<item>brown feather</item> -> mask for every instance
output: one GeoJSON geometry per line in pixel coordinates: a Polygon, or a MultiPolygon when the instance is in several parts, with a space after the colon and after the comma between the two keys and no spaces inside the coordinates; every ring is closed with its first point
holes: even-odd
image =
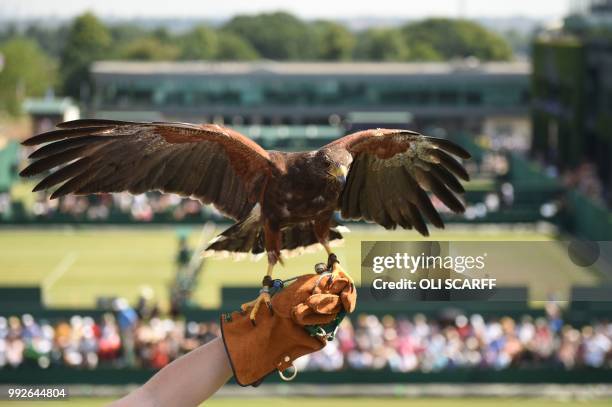
{"type": "Polygon", "coordinates": [[[430,165],[430,172],[439,180],[448,186],[453,192],[461,194],[465,192],[465,190],[461,183],[456,179],[454,175],[441,165],[430,165]]]}
{"type": "Polygon", "coordinates": [[[428,185],[428,189],[446,205],[450,209],[457,213],[461,213],[465,211],[463,204],[454,196],[452,192],[447,189],[437,178],[430,173],[426,172],[421,172],[425,178],[428,185]]]}
{"type": "Polygon", "coordinates": [[[350,219],[358,219],[360,216],[360,205],[361,201],[359,196],[365,182],[366,170],[366,165],[364,157],[358,157],[353,163],[348,175],[349,186],[344,186],[347,193],[343,193],[343,217],[350,219]]]}
{"type": "Polygon", "coordinates": [[[194,125],[182,123],[135,123],[93,119],[68,122],[59,125],[60,129],[38,135],[24,141],[25,146],[51,142],[35,151],[31,157],[40,159],[25,170],[24,175],[33,175],[56,167],[53,173],[39,184],[37,188],[46,188],[79,175],[78,169],[84,172],[79,184],[75,181],[61,187],[62,194],[69,190],[93,193],[127,191],[138,193],[153,190],[176,193],[185,196],[194,196],[204,202],[213,204],[224,213],[236,219],[247,213],[259,197],[262,181],[270,176],[275,164],[271,161],[268,152],[249,139],[232,130],[214,125],[194,125]],[[72,167],[70,161],[87,157],[88,168],[72,167]],[[228,189],[221,190],[224,179],[228,189]]]}
{"type": "Polygon", "coordinates": [[[203,195],[211,202],[216,200],[222,187],[222,183],[224,172],[224,163],[218,158],[213,158],[213,161],[209,170],[210,171],[207,175],[208,180],[203,195]]]}
{"type": "Polygon", "coordinates": [[[60,140],[67,138],[72,138],[89,135],[99,135],[111,130],[113,128],[107,127],[88,127],[84,128],[75,128],[55,130],[37,135],[23,141],[21,145],[32,146],[48,142],[60,140]]]}
{"type": "Polygon", "coordinates": [[[408,206],[409,202],[405,201],[401,202],[398,202],[397,204],[400,211],[402,215],[403,221],[401,225],[404,229],[413,229],[413,224],[409,211],[408,206]]]}
{"type": "Polygon", "coordinates": [[[74,139],[67,139],[47,144],[31,153],[28,157],[30,159],[37,159],[60,153],[73,148],[95,143],[105,142],[109,137],[102,138],[95,136],[82,136],[74,139]]]}
{"type": "Polygon", "coordinates": [[[327,145],[323,149],[334,151],[337,156],[341,157],[339,151],[345,150],[353,159],[338,206],[343,217],[351,219],[361,218],[379,223],[385,227],[413,227],[423,234],[428,233],[423,217],[438,227],[444,227],[443,221],[423,188],[429,190],[451,209],[457,211],[463,211],[463,205],[452,192],[463,193],[464,189],[456,176],[469,181],[469,177],[463,166],[449,154],[468,159],[471,155],[465,149],[448,140],[422,136],[418,133],[399,129],[372,129],[348,135],[327,145]],[[410,202],[413,207],[406,209],[406,202],[410,202]]]}
{"type": "Polygon", "coordinates": [[[440,161],[440,164],[457,176],[465,181],[469,181],[469,175],[463,166],[456,160],[451,156],[442,150],[436,149],[427,150],[440,161]]]}
{"type": "Polygon", "coordinates": [[[33,192],[35,192],[46,189],[64,181],[82,172],[85,168],[91,164],[92,159],[87,157],[86,158],[82,158],[74,162],[63,167],[47,176],[34,187],[33,192]]]}
{"type": "Polygon", "coordinates": [[[463,159],[471,159],[471,154],[466,150],[460,146],[446,139],[435,138],[431,137],[425,137],[425,139],[440,148],[463,159]]]}
{"type": "Polygon", "coordinates": [[[95,174],[95,173],[84,171],[69,180],[54,191],[50,197],[50,199],[54,199],[68,194],[73,193],[78,190],[90,180],[95,174]]]}
{"type": "Polygon", "coordinates": [[[426,224],[421,214],[415,205],[411,203],[407,203],[407,207],[410,214],[410,218],[413,224],[415,229],[424,236],[429,236],[429,232],[426,224]]]}
{"type": "Polygon", "coordinates": [[[433,224],[437,227],[443,228],[444,224],[440,216],[431,202],[425,191],[422,190],[418,184],[405,169],[406,176],[407,175],[405,179],[408,186],[412,192],[411,196],[414,197],[412,201],[421,213],[423,213],[429,220],[433,224]]]}
{"type": "Polygon", "coordinates": [[[31,163],[31,164],[21,171],[19,175],[23,177],[27,177],[42,173],[59,165],[73,160],[81,156],[81,154],[88,146],[82,146],[66,150],[57,154],[45,157],[31,163]]]}
{"type": "MultiPolygon", "coordinates": [[[[389,176],[379,177],[378,192],[381,199],[383,209],[394,225],[402,224],[403,218],[400,210],[397,204],[396,193],[397,195],[397,185],[399,180],[391,174],[386,174],[389,176]]],[[[397,170],[398,168],[393,169],[397,170]]]]}
{"type": "Polygon", "coordinates": [[[67,129],[89,127],[111,127],[121,125],[130,125],[137,124],[136,122],[122,121],[102,119],[79,119],[65,122],[56,125],[57,128],[63,129],[67,129]]]}

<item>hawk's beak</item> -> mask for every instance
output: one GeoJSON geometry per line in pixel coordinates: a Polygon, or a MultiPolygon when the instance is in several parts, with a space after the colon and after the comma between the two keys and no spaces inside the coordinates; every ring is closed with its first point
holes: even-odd
{"type": "Polygon", "coordinates": [[[346,166],[342,165],[333,165],[328,169],[327,173],[328,173],[330,177],[334,178],[337,180],[341,183],[345,183],[348,172],[348,170],[346,166]]]}

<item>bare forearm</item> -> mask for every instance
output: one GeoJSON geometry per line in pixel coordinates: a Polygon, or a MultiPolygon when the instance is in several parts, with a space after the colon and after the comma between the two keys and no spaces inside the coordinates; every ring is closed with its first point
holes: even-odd
{"type": "Polygon", "coordinates": [[[141,387],[124,398],[113,403],[111,407],[119,407],[136,405],[148,407],[170,405],[180,407],[197,406],[217,391],[233,374],[221,339],[217,338],[174,361],[162,369],[141,387]]]}

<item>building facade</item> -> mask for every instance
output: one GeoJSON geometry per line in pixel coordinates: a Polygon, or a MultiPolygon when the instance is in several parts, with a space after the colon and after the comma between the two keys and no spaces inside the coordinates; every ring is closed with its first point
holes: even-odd
{"type": "MultiPolygon", "coordinates": [[[[604,187],[604,197],[609,203],[612,189],[612,166],[610,160],[612,150],[612,19],[609,26],[584,24],[578,27],[572,18],[567,18],[564,32],[553,35],[545,35],[536,41],[533,48],[532,104],[533,134],[533,153],[545,162],[553,164],[562,171],[572,170],[582,165],[594,165],[604,187]]],[[[592,1],[590,10],[585,16],[599,22],[605,21],[604,17],[612,14],[612,1],[592,1]]]]}
{"type": "Polygon", "coordinates": [[[301,125],[352,126],[348,119],[356,113],[376,114],[372,117],[407,117],[407,123],[391,123],[408,126],[424,131],[433,127],[453,131],[461,130],[478,134],[486,130],[508,135],[529,132],[529,65],[523,62],[482,64],[471,62],[449,63],[347,63],[215,62],[142,62],[103,61],[93,64],[94,92],[89,106],[90,116],[150,120],[175,120],[191,122],[221,122],[232,125],[301,125]]]}

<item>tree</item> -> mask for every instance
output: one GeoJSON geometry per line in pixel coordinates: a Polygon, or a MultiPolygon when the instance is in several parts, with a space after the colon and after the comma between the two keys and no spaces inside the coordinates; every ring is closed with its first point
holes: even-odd
{"type": "Polygon", "coordinates": [[[431,44],[423,42],[416,42],[406,46],[407,52],[407,60],[414,61],[441,61],[445,59],[431,44]]]}
{"type": "Polygon", "coordinates": [[[23,38],[14,38],[0,45],[0,53],[4,59],[4,66],[0,74],[0,110],[5,110],[14,115],[20,112],[22,100],[25,96],[41,96],[54,85],[56,76],[56,63],[43,52],[35,41],[23,38]]]}
{"type": "Polygon", "coordinates": [[[278,12],[249,16],[243,15],[234,17],[224,26],[224,30],[238,35],[251,44],[259,53],[262,57],[275,60],[297,60],[312,59],[316,54],[316,49],[313,32],[310,26],[292,15],[284,12],[278,12]]]}
{"type": "Polygon", "coordinates": [[[60,67],[62,75],[63,87],[65,93],[76,98],[80,98],[83,86],[91,88],[91,80],[89,72],[90,66],[93,61],[108,58],[111,42],[111,37],[106,26],[91,13],[86,13],[76,18],[70,26],[65,47],[61,55],[61,62],[60,67]]]}
{"type": "Polygon", "coordinates": [[[172,35],[167,28],[163,27],[157,27],[151,32],[152,36],[158,40],[163,43],[168,43],[174,40],[172,35]]]}
{"type": "Polygon", "coordinates": [[[252,45],[239,36],[230,32],[221,31],[217,33],[218,40],[217,53],[214,57],[218,60],[255,60],[260,58],[258,52],[254,49],[252,45]]]}
{"type": "Polygon", "coordinates": [[[214,58],[218,51],[218,38],[215,31],[205,26],[198,26],[187,33],[180,38],[180,45],[181,47],[180,58],[186,60],[209,60],[214,58]]]}
{"type": "Polygon", "coordinates": [[[410,59],[431,60],[441,59],[448,60],[454,58],[476,57],[483,61],[496,60],[509,60],[512,56],[512,51],[509,45],[503,38],[474,22],[466,20],[439,18],[431,18],[417,22],[406,24],[401,29],[403,39],[411,54],[410,59]],[[423,54],[423,44],[429,45],[430,50],[423,54]]]}
{"type": "Polygon", "coordinates": [[[50,27],[34,23],[25,29],[24,37],[35,40],[44,52],[52,57],[57,58],[60,56],[65,44],[68,31],[65,25],[54,27],[50,27]]]}
{"type": "Polygon", "coordinates": [[[353,34],[344,26],[336,22],[319,20],[313,24],[317,49],[317,59],[333,61],[350,59],[355,45],[355,39],[353,34]]]}
{"type": "Polygon", "coordinates": [[[408,49],[399,30],[386,28],[379,28],[375,29],[369,29],[360,34],[355,54],[357,59],[363,60],[386,61],[400,61],[408,59],[408,49]]]}
{"type": "Polygon", "coordinates": [[[118,24],[115,24],[109,27],[109,30],[112,40],[111,39],[113,45],[120,44],[126,44],[133,41],[137,39],[149,35],[148,31],[144,28],[140,26],[129,23],[122,23],[118,24]]]}
{"type": "Polygon", "coordinates": [[[166,44],[154,36],[147,36],[138,38],[122,47],[119,52],[120,59],[149,61],[174,60],[180,55],[180,48],[171,44],[166,44]]]}
{"type": "Polygon", "coordinates": [[[525,56],[530,54],[530,50],[532,41],[532,34],[524,33],[514,29],[511,29],[500,33],[507,42],[511,48],[514,54],[521,55],[525,56]]]}

